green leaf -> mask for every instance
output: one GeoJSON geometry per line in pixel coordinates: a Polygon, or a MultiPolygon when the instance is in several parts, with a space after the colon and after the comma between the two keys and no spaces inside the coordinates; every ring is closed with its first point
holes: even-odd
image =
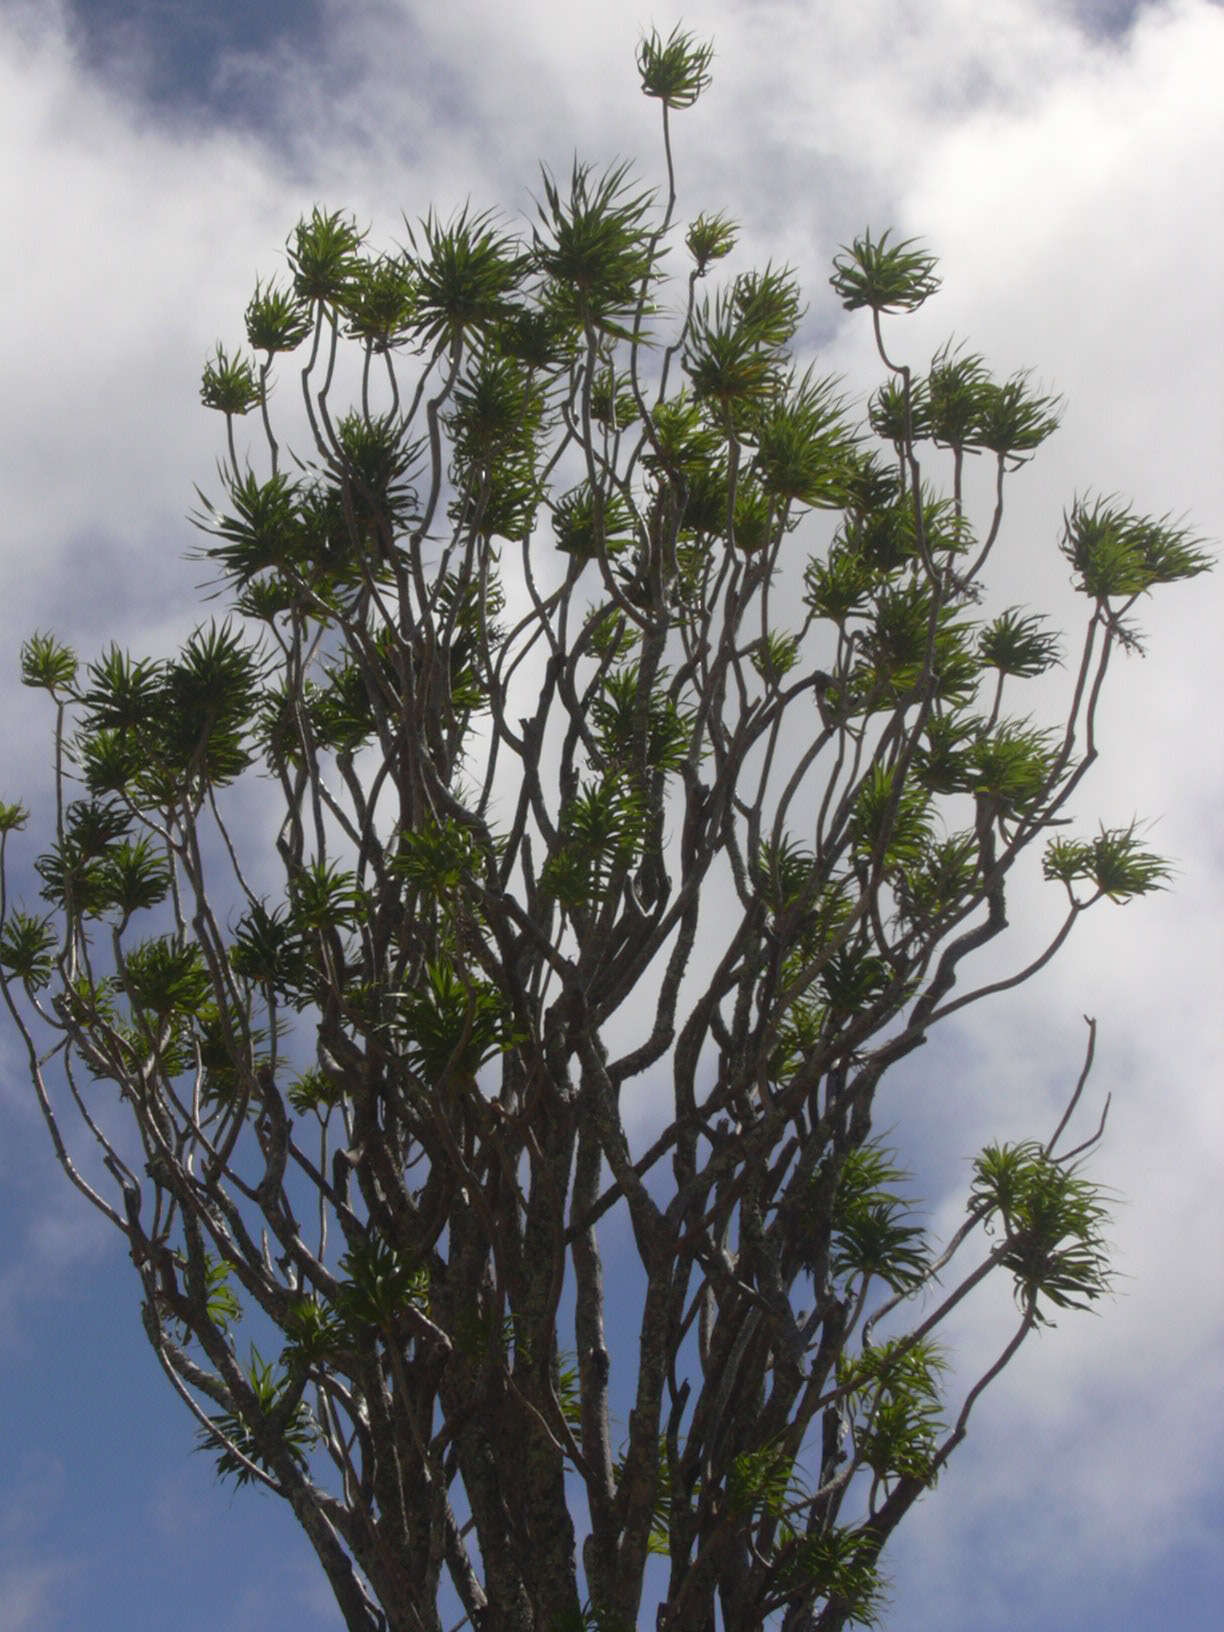
{"type": "Polygon", "coordinates": [[[54,970],[58,936],[51,915],[38,917],[18,909],[9,913],[0,927],[0,966],[8,976],[22,981],[32,993],[47,986],[54,970]]]}
{"type": "Polygon", "coordinates": [[[926,383],[925,428],[936,444],[960,449],[973,448],[979,444],[979,420],[983,389],[990,382],[982,357],[975,354],[956,351],[948,345],[934,356],[926,383]]]}
{"type": "Polygon", "coordinates": [[[637,59],[643,93],[648,97],[662,101],[668,109],[684,109],[692,106],[711,82],[709,67],[714,54],[712,43],[698,43],[694,35],[676,25],[665,41],[654,28],[639,41],[637,59]]]}
{"type": "Polygon", "coordinates": [[[799,642],[796,636],[776,631],[769,631],[762,639],[754,643],[751,649],[750,658],[754,669],[766,684],[775,686],[799,663],[799,642]]]}
{"type": "Polygon", "coordinates": [[[631,389],[624,389],[610,368],[593,380],[590,395],[590,410],[592,418],[601,425],[613,430],[622,430],[640,418],[637,402],[631,389]]]}
{"type": "Polygon", "coordinates": [[[72,802],[66,814],[66,838],[77,853],[86,859],[99,858],[107,854],[110,846],[127,832],[132,820],[131,814],[116,803],[90,800],[72,802]]]}
{"type": "Polygon", "coordinates": [[[899,500],[904,489],[895,462],[885,462],[875,450],[868,448],[857,448],[847,455],[844,476],[846,487],[846,507],[848,518],[861,520],[878,511],[886,510],[899,500]]]}
{"type": "Polygon", "coordinates": [[[827,958],[819,977],[830,1009],[843,1018],[848,1015],[860,1016],[878,1002],[893,983],[893,971],[885,960],[861,949],[844,945],[827,958]]]}
{"type": "Polygon", "coordinates": [[[763,489],[779,501],[835,509],[844,505],[847,494],[846,468],[855,451],[854,434],[847,421],[845,399],[836,393],[840,381],[833,377],[818,378],[808,371],[772,401],[755,425],[756,451],[752,469],[763,489]]]}
{"type": "Polygon", "coordinates": [[[848,311],[868,307],[877,313],[917,310],[939,287],[939,280],[935,275],[936,257],[917,247],[917,239],[908,239],[889,245],[890,231],[885,231],[875,243],[869,230],[849,247],[844,246],[834,260],[834,272],[830,281],[848,311]]]}
{"type": "Polygon", "coordinates": [[[928,689],[939,699],[956,707],[973,697],[980,666],[970,644],[971,626],[957,620],[954,611],[944,607],[937,613],[934,641],[931,637],[932,606],[930,589],[923,578],[913,578],[897,587],[884,587],[876,596],[872,620],[862,647],[872,666],[871,683],[881,688],[881,702],[886,706],[916,701],[928,689]]]}
{"type": "Polygon", "coordinates": [[[473,576],[449,574],[439,579],[434,586],[434,616],[446,633],[450,700],[454,709],[476,711],[487,705],[486,678],[487,654],[495,651],[501,639],[501,630],[497,620],[504,605],[504,597],[494,564],[490,563],[483,582],[473,576]]]}
{"type": "Polygon", "coordinates": [[[978,881],[979,850],[974,833],[958,833],[926,846],[918,863],[903,870],[896,882],[899,909],[904,918],[929,936],[956,916],[978,881]]]}
{"type": "Polygon", "coordinates": [[[627,339],[632,337],[624,325],[636,310],[644,282],[653,274],[655,251],[644,229],[654,198],[653,190],[634,191],[629,165],[616,163],[596,179],[592,167],[574,160],[568,196],[564,196],[550,171],[542,169],[545,202],[537,207],[541,226],[533,231],[535,266],[554,283],[557,304],[584,326],[589,323],[597,332],[627,339]]]}
{"type": "Polygon", "coordinates": [[[686,245],[696,264],[697,276],[703,276],[711,263],[729,255],[736,244],[739,230],[738,225],[720,212],[713,215],[700,214],[692,223],[686,235],[686,245]]]}
{"type": "Polygon", "coordinates": [[[882,1626],[886,1588],[875,1562],[878,1550],[867,1537],[852,1529],[832,1526],[802,1537],[794,1542],[785,1566],[786,1580],[800,1579],[836,1610],[843,1613],[848,1623],[870,1628],[882,1626]]]}
{"type": "MultiPolygon", "coordinates": [[[[646,1549],[652,1556],[667,1557],[670,1551],[670,1530],[673,1490],[673,1483],[666,1436],[661,1435],[658,1441],[654,1500],[651,1512],[651,1524],[646,1549]]],[[[617,1488],[621,1487],[625,1471],[624,1462],[621,1458],[614,1467],[614,1478],[617,1488]]]]}
{"type": "Polygon", "coordinates": [[[875,576],[869,565],[856,550],[841,542],[833,545],[824,561],[810,558],[804,573],[804,603],[816,616],[829,619],[841,628],[851,617],[865,612],[875,576]]]}
{"type": "Polygon", "coordinates": [[[471,830],[450,817],[442,823],[435,823],[417,830],[404,829],[400,832],[399,845],[394,864],[397,873],[415,886],[438,896],[459,891],[478,870],[480,855],[471,830]]]}
{"type": "Polygon", "coordinates": [[[121,1024],[115,1000],[115,982],[110,977],[92,983],[87,976],[81,975],[65,982],[62,989],[53,996],[52,1005],[61,1021],[82,1029],[102,1025],[115,1031],[121,1024]]]}
{"type": "Polygon", "coordinates": [[[903,1346],[899,1340],[868,1348],[852,1360],[843,1358],[838,1370],[839,1381],[854,1389],[848,1404],[858,1420],[855,1435],[856,1448],[877,1479],[912,1478],[933,1485],[936,1474],[935,1461],[943,1425],[939,1380],[947,1365],[938,1347],[926,1341],[903,1346]]]}
{"type": "Polygon", "coordinates": [[[293,276],[293,292],[300,302],[334,304],[342,302],[358,267],[358,252],[366,235],[357,228],[355,219],[340,212],[324,212],[316,205],[309,218],[299,220],[287,244],[287,257],[293,276]]]}
{"type": "Polygon", "coordinates": [[[693,387],[694,401],[712,404],[718,410],[720,424],[738,410],[767,400],[777,390],[779,356],[743,318],[734,289],[704,304],[692,320],[682,360],[693,387]]]}
{"type": "Polygon", "coordinates": [[[219,626],[214,622],[193,632],[179,657],[164,666],[164,715],[158,735],[170,769],[219,787],[235,779],[250,764],[253,757],[246,744],[257,699],[260,661],[256,650],[228,620],[219,626]]]}
{"type": "Polygon", "coordinates": [[[150,838],[143,836],[133,841],[126,839],[107,851],[102,868],[100,888],[106,892],[108,906],[118,910],[125,922],[135,911],[151,909],[161,903],[169,892],[171,880],[170,869],[150,838]]]}
{"type": "Polygon", "coordinates": [[[266,287],[257,280],[254,294],[246,309],[245,320],[248,343],[254,351],[264,351],[270,359],[273,354],[293,351],[311,331],[311,318],[308,306],[297,294],[282,290],[270,282],[266,287]]]}
{"type": "Polygon", "coordinates": [[[789,1485],[793,1469],[793,1460],[777,1447],[767,1446],[760,1449],[742,1452],[734,1458],[727,1479],[728,1502],[732,1511],[740,1514],[763,1512],[777,1518],[785,1512],[789,1485]]]}
{"type": "Polygon", "coordinates": [[[624,500],[616,492],[599,493],[584,481],[554,502],[551,522],[559,550],[585,561],[600,556],[615,557],[633,544],[633,518],[624,500]]]}
{"type": "Polygon", "coordinates": [[[71,688],[75,679],[78,665],[76,656],[72,649],[47,633],[36,632],[21,647],[21,677],[24,685],[48,690],[53,696],[71,688]]]}
{"type": "Polygon", "coordinates": [[[633,662],[608,674],[589,711],[608,765],[631,775],[639,770],[639,755],[647,770],[676,773],[687,761],[690,739],[689,713],[663,689],[667,679],[666,669],[658,671],[652,689],[644,687],[639,664],[633,662]]]}
{"type": "Polygon", "coordinates": [[[233,598],[234,609],[245,618],[274,625],[300,601],[299,593],[283,578],[269,576],[255,579],[247,583],[233,598]]]}
{"type": "Polygon", "coordinates": [[[231,967],[241,977],[285,995],[297,994],[307,975],[306,955],[301,935],[301,918],[291,917],[285,904],[270,910],[263,901],[255,901],[237,922],[228,954],[231,967]]]}
{"type": "Polygon", "coordinates": [[[1050,1324],[1038,1301],[1043,1298],[1058,1308],[1086,1309],[1109,1290],[1113,1278],[1103,1231],[1109,1217],[1103,1189],[1048,1156],[1037,1142],[988,1146],[975,1161],[971,1205],[981,1209],[988,1226],[995,1221],[1003,1230],[1001,1261],[1013,1274],[1016,1300],[1042,1324],[1050,1324]]]}
{"type": "Polygon", "coordinates": [[[345,1096],[342,1089],[319,1068],[312,1066],[303,1071],[287,1088],[286,1097],[291,1107],[299,1114],[314,1113],[324,1113],[342,1102],[345,1096]]]}
{"type": "Polygon", "coordinates": [[[855,855],[866,862],[878,853],[885,870],[913,865],[921,859],[932,836],[934,813],[929,792],[919,784],[907,781],[896,789],[894,772],[876,763],[868,772],[860,788],[850,826],[855,855]]]}
{"type": "Polygon", "coordinates": [[[213,356],[206,362],[202,378],[200,400],[205,407],[230,415],[243,415],[261,403],[263,395],[262,385],[250,361],[238,355],[231,358],[222,344],[218,342],[213,356]]]}
{"type": "Polygon", "coordinates": [[[777,842],[763,841],[756,855],[752,881],[774,920],[781,917],[796,903],[809,894],[814,896],[814,887],[818,880],[814,853],[785,832],[777,842]]]}
{"type": "Polygon", "coordinates": [[[512,450],[504,452],[494,462],[472,472],[456,465],[453,475],[463,491],[463,499],[449,504],[447,512],[457,531],[467,531],[487,545],[497,538],[518,542],[531,537],[541,496],[536,475],[535,450],[533,446],[527,451],[512,450]]]}
{"type": "Polygon", "coordinates": [[[761,271],[749,271],[739,275],[731,286],[730,302],[742,330],[753,338],[757,345],[780,354],[793,338],[805,313],[795,272],[788,266],[777,268],[770,263],[761,271]]]}
{"type": "Polygon", "coordinates": [[[105,860],[112,845],[126,833],[131,821],[131,815],[113,803],[91,800],[72,802],[66,811],[64,837],[36,861],[35,868],[44,884],[40,892],[43,899],[72,914],[97,917],[111,902],[111,883],[105,860]]]}
{"type": "Polygon", "coordinates": [[[152,660],[135,660],[113,643],[104,656],[88,666],[89,686],[82,698],[85,721],[91,731],[118,731],[122,743],[124,733],[138,733],[160,722],[164,715],[165,664],[152,660]]]}
{"type": "Polygon", "coordinates": [[[267,1451],[269,1441],[287,1452],[302,1469],[306,1467],[308,1450],[318,1441],[319,1431],[290,1373],[279,1372],[273,1362],[265,1362],[253,1342],[245,1380],[255,1396],[250,1414],[223,1412],[209,1416],[215,1431],[199,1430],[196,1449],[215,1453],[218,1478],[232,1479],[239,1489],[254,1479],[247,1462],[267,1471],[270,1467],[267,1451]]]}
{"type": "Polygon", "coordinates": [[[230,1326],[241,1319],[242,1311],[241,1305],[230,1284],[231,1266],[222,1260],[208,1257],[205,1263],[206,1310],[208,1318],[225,1336],[229,1335],[230,1326]]]}
{"type": "Polygon", "coordinates": [[[512,1045],[513,1034],[505,1000],[490,982],[462,977],[450,962],[440,958],[427,964],[413,991],[398,994],[398,1011],[394,1026],[406,1063],[432,1087],[445,1077],[470,1083],[485,1063],[512,1045]]]}
{"type": "Polygon", "coordinates": [[[77,732],[73,740],[73,753],[84,774],[85,785],[91,796],[98,798],[114,793],[127,794],[133,783],[141,782],[147,768],[145,751],[138,733],[116,730],[99,730],[92,733],[77,732]]]}
{"type": "Polygon", "coordinates": [[[291,1375],[299,1376],[313,1366],[333,1364],[338,1351],[343,1350],[349,1341],[341,1316],[316,1296],[310,1295],[297,1300],[289,1310],[285,1323],[287,1342],[282,1352],[282,1361],[291,1375]]]}
{"type": "Polygon", "coordinates": [[[1018,465],[1028,458],[1059,426],[1061,398],[1033,392],[1029,386],[1029,374],[1021,373],[1002,383],[987,382],[978,389],[978,440],[981,446],[1018,465]]]}
{"type": "Polygon", "coordinates": [[[415,326],[418,339],[426,344],[453,345],[471,335],[491,331],[513,314],[512,299],[527,266],[518,241],[496,230],[491,212],[472,215],[466,206],[445,224],[431,212],[420,225],[422,244],[416,267],[415,326]]]}
{"type": "Polygon", "coordinates": [[[1025,810],[1044,794],[1055,760],[1055,736],[1051,731],[1030,727],[1027,722],[1001,721],[992,731],[983,731],[976,736],[969,756],[968,791],[991,800],[1005,813],[1025,810]]]}
{"type": "Polygon", "coordinates": [[[908,383],[908,393],[903,379],[892,375],[871,397],[868,404],[868,419],[873,433],[901,450],[930,436],[930,407],[927,381],[919,377],[911,377],[908,383]]]}
{"type": "Polygon", "coordinates": [[[1166,860],[1142,848],[1137,837],[1137,822],[1132,822],[1127,828],[1107,829],[1103,825],[1096,839],[1085,841],[1057,838],[1047,846],[1043,862],[1044,877],[1070,884],[1079,879],[1091,881],[1098,895],[1120,902],[1164,888],[1173,870],[1166,860]]]}
{"type": "MultiPolygon", "coordinates": [[[[371,738],[375,730],[375,713],[366,672],[358,662],[347,661],[339,665],[325,664],[326,684],[309,689],[306,710],[317,746],[346,755],[352,755],[371,738]]],[[[285,710],[291,706],[291,699],[278,693],[282,725],[292,730],[293,722],[285,716],[285,710]]]]}
{"type": "Polygon", "coordinates": [[[932,713],[927,717],[923,738],[916,750],[913,762],[913,774],[933,793],[950,793],[968,790],[971,784],[974,745],[982,729],[981,721],[954,713],[932,713]]]}
{"type": "Polygon", "coordinates": [[[229,1106],[249,1088],[252,1072],[269,1061],[258,1051],[267,1034],[251,1022],[251,1017],[223,1011],[210,996],[194,1010],[190,1027],[181,1027],[177,1035],[178,1062],[162,1062],[168,1073],[202,1070],[201,1094],[204,1102],[211,1106],[229,1106]]]}
{"type": "Polygon", "coordinates": [[[473,360],[455,388],[452,399],[453,408],[445,420],[453,438],[457,468],[474,465],[481,470],[495,467],[503,456],[513,451],[533,452],[535,440],[544,423],[544,399],[540,391],[532,386],[528,369],[515,358],[483,352],[473,360]]]}
{"type": "Polygon", "coordinates": [[[207,558],[218,562],[226,576],[238,585],[245,586],[261,572],[291,567],[299,563],[306,532],[300,512],[301,485],[280,473],[261,480],[249,469],[243,476],[234,476],[228,485],[228,496],[233,508],[230,514],[219,513],[201,493],[202,510],[192,516],[193,525],[222,542],[205,548],[201,553],[207,558]]]}
{"type": "Polygon", "coordinates": [[[176,937],[157,937],[125,950],[121,967],[115,978],[115,987],[126,995],[134,1011],[142,1011],[160,1021],[173,1014],[194,1015],[212,994],[212,981],[198,944],[180,944],[176,937]]]}
{"type": "Polygon", "coordinates": [[[556,1376],[556,1393],[562,1416],[570,1428],[576,1433],[580,1433],[582,1424],[581,1386],[578,1364],[572,1355],[567,1357],[563,1356],[569,1363],[559,1365],[556,1376]]]}
{"type": "Polygon", "coordinates": [[[0,801],[0,834],[6,834],[10,832],[25,829],[29,819],[29,813],[25,806],[18,802],[11,803],[0,801]]]}
{"type": "Polygon", "coordinates": [[[1045,618],[1039,614],[1023,614],[1020,609],[1012,607],[1000,614],[980,633],[979,652],[983,663],[1003,674],[1019,677],[1035,677],[1060,662],[1060,642],[1057,635],[1041,631],[1045,618]]]}
{"type": "Polygon", "coordinates": [[[641,843],[646,822],[642,802],[622,776],[614,774],[599,782],[588,780],[562,810],[559,844],[542,868],[540,886],[563,906],[570,908],[590,907],[597,901],[615,871],[629,866],[641,843]]]}
{"type": "Polygon", "coordinates": [[[1090,503],[1079,499],[1065,516],[1062,551],[1074,569],[1078,589],[1099,601],[1115,597],[1132,598],[1158,585],[1196,576],[1211,569],[1214,557],[1187,528],[1171,523],[1167,517],[1159,520],[1136,515],[1131,508],[1107,499],[1098,499],[1090,503]]]}
{"type": "Polygon", "coordinates": [[[700,408],[686,392],[682,391],[654,405],[651,411],[650,426],[642,451],[642,462],[650,472],[665,472],[669,475],[691,477],[704,472],[719,455],[722,437],[705,422],[700,408]]]}
{"type": "MultiPolygon", "coordinates": [[[[577,341],[572,317],[545,292],[537,306],[509,304],[496,330],[496,346],[501,356],[518,361],[534,372],[553,372],[570,364],[577,353],[577,341]]],[[[636,411],[631,394],[621,401],[629,403],[628,419],[635,417],[636,411]]]]}
{"type": "Polygon", "coordinates": [[[290,885],[291,921],[296,933],[355,928],[363,915],[364,899],[353,872],[342,867],[339,862],[316,858],[307,862],[292,877],[290,885]]]}
{"type": "Polygon", "coordinates": [[[348,276],[340,302],[345,319],[345,334],[363,342],[374,354],[383,354],[408,341],[415,312],[415,279],[412,266],[404,256],[384,256],[356,261],[348,276]]]}
{"type": "Polygon", "coordinates": [[[873,582],[894,576],[915,558],[918,552],[912,503],[901,500],[884,507],[876,508],[864,514],[848,515],[838,535],[836,547],[853,555],[868,569],[873,582]]]}
{"type": "MultiPolygon", "coordinates": [[[[829,1266],[833,1274],[881,1279],[894,1292],[909,1291],[921,1283],[929,1272],[931,1260],[923,1229],[907,1222],[914,1205],[895,1190],[910,1176],[893,1161],[891,1152],[872,1142],[849,1152],[844,1159],[834,1196],[829,1266]]],[[[813,1181],[813,1189],[819,1182],[819,1174],[813,1181]]]]}
{"type": "Polygon", "coordinates": [[[372,1328],[393,1337],[400,1325],[399,1315],[408,1306],[427,1310],[429,1302],[429,1275],[426,1267],[414,1262],[380,1236],[368,1235],[352,1243],[340,1262],[340,1269],[345,1278],[336,1295],[335,1312],[342,1324],[351,1329],[372,1328]]]}
{"type": "Polygon", "coordinates": [[[418,494],[410,479],[422,457],[422,442],[409,440],[405,423],[392,414],[374,417],[356,411],[341,418],[336,433],[339,448],[337,464],[345,517],[350,538],[364,545],[377,538],[389,543],[398,531],[413,525],[418,515],[418,494]]]}

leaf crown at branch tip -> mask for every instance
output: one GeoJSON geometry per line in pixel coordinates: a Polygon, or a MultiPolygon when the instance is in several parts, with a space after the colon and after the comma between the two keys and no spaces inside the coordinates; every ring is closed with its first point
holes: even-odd
{"type": "Polygon", "coordinates": [[[914,312],[939,289],[940,281],[935,274],[936,257],[920,247],[918,239],[906,239],[890,244],[890,228],[874,241],[869,230],[849,246],[843,246],[834,260],[834,271],[830,281],[848,311],[868,307],[877,315],[893,312],[914,312]]]}
{"type": "Polygon", "coordinates": [[[691,107],[712,81],[709,70],[714,54],[713,42],[699,42],[693,34],[676,24],[665,41],[655,28],[639,40],[637,59],[642,91],[646,96],[663,102],[666,108],[679,110],[691,107]]]}

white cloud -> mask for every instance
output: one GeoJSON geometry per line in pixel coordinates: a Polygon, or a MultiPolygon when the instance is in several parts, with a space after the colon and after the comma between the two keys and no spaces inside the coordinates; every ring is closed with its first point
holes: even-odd
{"type": "Polygon", "coordinates": [[[7,1486],[0,1504],[0,1632],[49,1632],[65,1624],[64,1613],[81,1575],[81,1560],[64,1552],[52,1556],[45,1539],[62,1507],[67,1483],[64,1464],[59,1458],[36,1452],[10,1458],[6,1474],[7,1486]]]}
{"type": "Polygon", "coordinates": [[[58,1601],[65,1577],[65,1567],[61,1561],[34,1563],[0,1563],[0,1632],[47,1632],[63,1623],[58,1614],[58,1601]]]}
{"type": "Polygon", "coordinates": [[[27,1546],[39,1532],[47,1529],[62,1501],[66,1486],[66,1468],[61,1458],[36,1451],[21,1459],[20,1465],[11,1467],[8,1486],[0,1499],[0,1547],[27,1546]]]}
{"type": "Polygon", "coordinates": [[[26,223],[22,241],[10,240],[8,319],[0,329],[0,362],[12,411],[6,424],[3,580],[9,619],[48,614],[47,580],[72,624],[82,625],[93,608],[78,599],[83,586],[121,614],[123,594],[139,603],[141,618],[157,617],[159,596],[183,593],[190,583],[179,564],[192,480],[208,477],[216,454],[211,417],[195,406],[203,356],[245,305],[259,259],[283,234],[281,196],[266,160],[239,137],[176,136],[148,126],[134,110],[115,104],[83,77],[63,37],[49,28],[30,43],[0,33],[0,144],[21,158],[0,173],[0,206],[7,220],[26,223]],[[106,568],[95,557],[105,539],[106,568]]]}

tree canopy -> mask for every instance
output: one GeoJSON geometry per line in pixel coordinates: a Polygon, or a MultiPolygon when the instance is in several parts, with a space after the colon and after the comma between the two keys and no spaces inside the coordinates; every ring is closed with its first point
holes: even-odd
{"type": "MultiPolygon", "coordinates": [[[[315,1550],[350,1632],[439,1632],[459,1615],[480,1632],[629,1632],[649,1609],[660,1632],[832,1628],[882,1619],[881,1549],[964,1437],[973,1404],[1033,1331],[1109,1288],[1106,1196],[1081,1167],[1105,1120],[1076,1133],[1096,1029],[1057,1126],[976,1154],[960,1227],[933,1241],[899,1153],[873,1129],[880,1085],[946,1019],[1043,968],[1089,908],[1163,888],[1170,871],[1133,821],[1081,835],[1069,806],[1096,757],[1097,710],[1112,658],[1139,646],[1138,601],[1211,565],[1191,529],[1091,493],[1070,499],[1057,542],[1085,606],[1082,631],[1063,638],[1027,606],[992,607],[984,573],[1006,541],[1005,491],[1057,427],[1060,404],[1023,373],[1000,379],[966,346],[941,348],[924,371],[903,362],[902,320],[938,292],[937,260],[920,242],[865,230],[835,257],[831,288],[871,326],[884,377],[863,411],[806,354],[798,277],[774,262],[737,271],[738,227],[723,213],[679,217],[670,121],[709,87],[711,48],[679,29],[639,44],[641,89],[661,106],[665,183],[653,190],[623,164],[542,175],[536,216],[525,230],[469,207],[409,224],[403,246],[380,252],[352,216],[317,207],[288,237],[286,274],[257,285],[245,315],[247,350],[219,345],[203,370],[202,401],[225,418],[218,486],[194,511],[212,594],[226,601],[169,659],[109,649],[87,664],[52,634],[30,637],[21,671],[55,706],[55,791],[31,909],[0,870],[0,983],[59,1162],[128,1243],[148,1339],[222,1476],[287,1500],[315,1550]],[[1016,1323],[986,1372],[951,1398],[940,1328],[988,1276],[1011,1281],[1016,1323]],[[1013,870],[1031,848],[1061,905],[1044,949],[1009,977],[973,978],[974,957],[1005,932],[1013,870]],[[1063,664],[1063,710],[1036,723],[1024,687],[1063,664]],[[273,382],[298,367],[301,423],[290,442],[273,382]],[[970,501],[969,462],[993,473],[983,514],[970,501]]],[[[0,805],[0,862],[29,816],[0,805]]]]}

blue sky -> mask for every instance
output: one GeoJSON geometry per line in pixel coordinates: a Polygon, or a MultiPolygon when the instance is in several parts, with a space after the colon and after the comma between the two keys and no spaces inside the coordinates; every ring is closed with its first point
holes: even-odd
{"type": "MultiPolygon", "coordinates": [[[[650,14],[606,0],[457,1],[421,8],[395,0],[248,3],[7,1],[0,16],[0,192],[9,226],[0,337],[6,404],[0,441],[0,799],[46,793],[49,720],[15,681],[17,645],[33,627],[54,627],[90,654],[112,639],[164,651],[199,615],[187,513],[220,452],[216,422],[197,406],[199,367],[218,337],[235,342],[255,276],[275,272],[285,233],[313,202],[349,206],[387,242],[409,216],[471,200],[519,218],[530,209],[537,162],[632,155],[649,178],[660,172],[654,110],[637,95],[631,51],[650,14]]],[[[676,129],[683,210],[725,209],[743,222],[747,253],[796,265],[811,304],[804,340],[860,393],[877,382],[860,327],[845,323],[824,286],[830,254],[867,224],[922,234],[943,259],[944,291],[903,340],[916,363],[954,332],[1007,372],[1030,364],[1069,400],[1063,431],[1022,478],[995,584],[1001,597],[1075,615],[1055,541],[1062,508],[1077,490],[1124,491],[1145,511],[1188,513],[1206,535],[1224,533],[1221,468],[1224,121],[1218,109],[1224,10],[1207,0],[1083,1],[711,0],[683,17],[718,46],[713,91],[676,129]]],[[[1150,656],[1119,666],[1104,715],[1102,757],[1078,812],[1086,828],[1143,814],[1181,871],[1172,894],[1091,920],[1048,975],[924,1050],[881,1114],[932,1186],[934,1225],[953,1226],[969,1154],[987,1139],[1041,1132],[1077,1071],[1086,1011],[1102,1026],[1094,1091],[1115,1100],[1097,1171],[1125,1196],[1113,1230],[1124,1278],[1114,1303],[1036,1340],[984,1401],[944,1483],[906,1525],[890,1558],[897,1632],[1129,1632],[1154,1624],[1215,1628],[1224,1596],[1224,1326],[1220,1003],[1224,909],[1221,582],[1196,582],[1145,608],[1150,656]]],[[[0,1042],[0,1370],[7,1406],[0,1510],[0,1632],[327,1630],[340,1626],[305,1545],[272,1499],[218,1488],[142,1337],[131,1266],[57,1174],[7,1034],[0,1042]]],[[[1004,1330],[1004,1299],[967,1310],[955,1335],[966,1377],[1004,1330]]],[[[1038,945],[1052,908],[1038,886],[1017,900],[1002,974],[1038,945]]]]}

